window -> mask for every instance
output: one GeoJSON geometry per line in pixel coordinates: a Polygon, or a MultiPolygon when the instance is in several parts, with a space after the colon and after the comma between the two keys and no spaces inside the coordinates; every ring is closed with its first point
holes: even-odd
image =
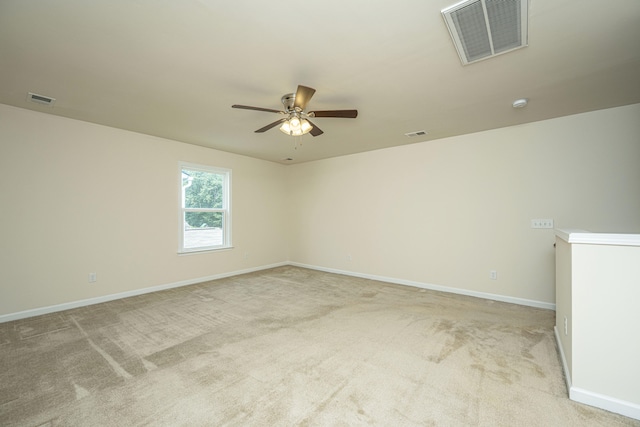
{"type": "Polygon", "coordinates": [[[180,252],[190,252],[220,249],[231,247],[230,224],[230,188],[231,174],[230,170],[192,164],[180,163],[181,181],[180,252]]]}

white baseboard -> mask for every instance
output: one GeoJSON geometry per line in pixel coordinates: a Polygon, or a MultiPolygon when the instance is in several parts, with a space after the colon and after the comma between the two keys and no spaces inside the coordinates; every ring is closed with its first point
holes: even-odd
{"type": "Polygon", "coordinates": [[[286,262],[279,263],[219,274],[160,285],[113,294],[49,306],[33,309],[2,315],[0,315],[0,323],[47,314],[80,307],[87,306],[110,301],[145,294],[204,282],[268,269],[288,265],[290,264],[286,262]]]}
{"type": "Polygon", "coordinates": [[[571,386],[569,394],[570,399],[574,401],[616,413],[633,419],[640,420],[640,405],[608,396],[571,386]]]}
{"type": "Polygon", "coordinates": [[[414,287],[464,295],[546,309],[555,310],[555,304],[506,296],[472,291],[461,289],[406,280],[322,267],[294,262],[282,262],[269,265],[192,279],[113,294],[34,309],[0,315],[0,323],[61,311],[144,294],[204,282],[272,268],[281,266],[290,265],[338,274],[346,275],[414,287]]]}
{"type": "Polygon", "coordinates": [[[555,310],[556,304],[545,302],[501,295],[474,291],[432,284],[374,275],[360,273],[306,264],[295,262],[289,262],[290,265],[333,273],[374,280],[431,290],[457,294],[481,298],[491,300],[551,310],[555,310]]]}
{"type": "Polygon", "coordinates": [[[640,405],[601,394],[573,386],[566,359],[559,335],[557,327],[554,327],[554,332],[564,371],[569,398],[573,401],[602,409],[628,417],[640,420],[640,405]]]}
{"type": "Polygon", "coordinates": [[[568,394],[570,394],[571,386],[572,388],[571,375],[568,366],[567,360],[564,351],[557,327],[558,326],[554,326],[554,333],[558,349],[560,356],[565,377],[565,380],[568,394]]]}

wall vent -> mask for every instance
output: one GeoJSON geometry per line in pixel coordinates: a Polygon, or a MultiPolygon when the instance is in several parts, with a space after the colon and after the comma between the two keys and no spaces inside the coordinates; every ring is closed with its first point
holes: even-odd
{"type": "Polygon", "coordinates": [[[405,133],[405,136],[410,137],[420,136],[427,135],[428,132],[421,130],[422,131],[417,131],[413,132],[405,133]]]}
{"type": "Polygon", "coordinates": [[[27,97],[28,101],[45,105],[51,106],[55,103],[56,99],[50,97],[37,94],[29,92],[27,97]]]}
{"type": "Polygon", "coordinates": [[[466,0],[441,11],[463,65],[490,58],[494,56],[527,46],[528,42],[528,0],[466,0]]]}

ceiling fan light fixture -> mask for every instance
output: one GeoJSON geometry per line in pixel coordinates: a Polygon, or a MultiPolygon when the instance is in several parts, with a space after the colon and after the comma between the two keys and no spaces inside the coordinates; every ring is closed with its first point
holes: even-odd
{"type": "Polygon", "coordinates": [[[295,116],[285,121],[279,129],[284,133],[291,136],[300,136],[309,133],[313,128],[309,122],[305,119],[301,119],[295,116]]]}
{"type": "Polygon", "coordinates": [[[300,127],[303,135],[311,131],[313,127],[308,121],[303,119],[300,127]]]}

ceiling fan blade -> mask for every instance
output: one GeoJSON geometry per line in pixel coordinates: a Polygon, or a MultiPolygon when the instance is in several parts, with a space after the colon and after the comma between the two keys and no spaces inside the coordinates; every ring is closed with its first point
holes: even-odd
{"type": "Polygon", "coordinates": [[[314,117],[323,117],[346,118],[356,118],[358,114],[358,110],[327,110],[325,111],[319,111],[309,112],[310,116],[312,113],[314,117]]]}
{"type": "Polygon", "coordinates": [[[308,120],[307,120],[312,126],[312,128],[309,133],[313,136],[318,136],[324,133],[321,129],[318,128],[315,124],[308,120]]]}
{"type": "Polygon", "coordinates": [[[312,88],[300,85],[299,85],[296,92],[295,96],[294,105],[295,108],[298,108],[303,111],[307,104],[314,94],[316,90],[312,88]]]}
{"type": "Polygon", "coordinates": [[[287,120],[286,118],[282,118],[282,119],[276,121],[259,129],[253,132],[258,133],[262,133],[270,129],[287,120]]]}
{"type": "Polygon", "coordinates": [[[269,112],[279,113],[283,112],[279,110],[256,107],[241,105],[234,104],[233,106],[232,104],[232,108],[242,109],[251,110],[262,111],[269,112]]]}

